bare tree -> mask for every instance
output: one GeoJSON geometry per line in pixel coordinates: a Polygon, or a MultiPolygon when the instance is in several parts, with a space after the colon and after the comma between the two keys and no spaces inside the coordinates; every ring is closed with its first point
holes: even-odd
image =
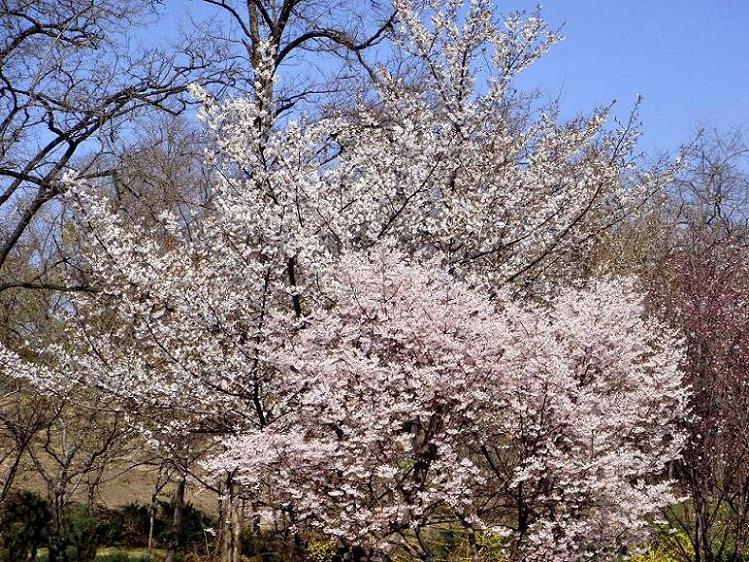
{"type": "Polygon", "coordinates": [[[83,176],[109,178],[115,168],[99,166],[102,157],[112,152],[112,146],[126,141],[130,134],[127,128],[134,116],[145,111],[157,110],[177,114],[185,108],[184,90],[192,80],[209,80],[213,62],[208,52],[194,47],[178,50],[136,48],[135,30],[155,16],[148,0],[0,0],[0,27],[3,33],[0,48],[0,215],[3,219],[0,235],[0,273],[4,277],[2,286],[45,287],[43,280],[16,279],[8,260],[41,210],[62,192],[61,175],[67,167],[74,166],[83,176]]]}
{"type": "Polygon", "coordinates": [[[724,133],[714,129],[700,130],[686,150],[680,176],[675,183],[675,198],[679,205],[679,209],[692,219],[700,221],[711,227],[730,229],[749,226],[749,143],[744,133],[739,127],[724,133]]]}
{"type": "Polygon", "coordinates": [[[364,54],[377,51],[395,22],[396,14],[390,4],[373,1],[340,5],[329,0],[200,0],[211,16],[194,20],[195,26],[180,37],[179,46],[138,47],[140,33],[159,18],[153,0],[0,0],[0,26],[4,33],[0,49],[0,292],[15,288],[84,289],[84,285],[53,274],[55,267],[65,263],[64,255],[49,259],[59,248],[59,231],[64,222],[54,201],[64,189],[60,178],[67,167],[74,167],[82,177],[99,178],[103,186],[121,181],[137,138],[154,138],[143,124],[165,123],[153,116],[160,112],[173,116],[183,112],[189,99],[184,92],[191,81],[214,86],[214,93],[231,92],[253,95],[269,108],[269,120],[274,120],[303,105],[309,108],[347,100],[376,78],[373,63],[366,60],[364,54]],[[18,246],[33,237],[34,262],[43,266],[38,271],[21,275],[15,265],[31,256],[18,246]],[[270,61],[264,60],[265,47],[272,44],[270,61]],[[261,66],[271,64],[271,75],[259,72],[261,66]]]}
{"type": "Polygon", "coordinates": [[[47,427],[49,422],[48,412],[44,405],[44,401],[28,392],[26,385],[7,377],[3,377],[0,399],[0,506],[2,506],[12,490],[17,477],[24,469],[24,461],[31,445],[34,441],[37,435],[47,427]]]}
{"type": "Polygon", "coordinates": [[[241,93],[254,95],[260,104],[268,108],[271,121],[302,106],[307,109],[325,106],[325,102],[345,101],[377,79],[375,69],[376,53],[383,61],[387,56],[388,48],[380,49],[396,21],[397,14],[390,3],[377,0],[343,3],[330,0],[200,0],[204,4],[215,9],[211,18],[195,21],[196,26],[208,41],[223,45],[231,55],[228,60],[235,64],[234,70],[245,69],[244,73],[233,73],[232,87],[241,93]],[[259,72],[265,64],[271,71],[269,76],[259,72]]]}
{"type": "Polygon", "coordinates": [[[90,476],[95,475],[94,483],[102,483],[102,473],[107,470],[119,473],[130,469],[139,462],[128,445],[132,432],[120,415],[112,411],[102,399],[72,394],[68,396],[59,396],[50,401],[48,408],[50,420],[44,429],[37,433],[35,441],[28,447],[28,454],[33,464],[36,474],[43,482],[50,508],[49,539],[49,558],[51,562],[65,561],[67,542],[66,516],[73,501],[91,485],[90,476]]]}

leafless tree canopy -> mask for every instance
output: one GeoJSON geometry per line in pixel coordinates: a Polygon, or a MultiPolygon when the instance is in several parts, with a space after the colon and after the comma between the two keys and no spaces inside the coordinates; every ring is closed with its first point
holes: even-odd
{"type": "Polygon", "coordinates": [[[134,30],[154,16],[147,0],[3,0],[0,4],[0,25],[3,29],[0,51],[0,207],[3,221],[0,248],[0,268],[4,265],[40,210],[61,192],[60,177],[65,167],[73,164],[86,175],[106,177],[113,171],[99,166],[100,159],[118,149],[129,137],[128,125],[139,112],[157,110],[178,114],[185,109],[184,91],[189,82],[205,78],[212,71],[207,52],[138,48],[132,36],[134,30]]]}

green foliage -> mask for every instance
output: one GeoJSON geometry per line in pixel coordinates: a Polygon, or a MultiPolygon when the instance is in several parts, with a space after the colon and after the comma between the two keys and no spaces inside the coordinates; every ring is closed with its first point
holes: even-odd
{"type": "Polygon", "coordinates": [[[96,557],[96,562],[147,562],[147,556],[133,555],[124,551],[116,550],[96,557]]]}
{"type": "Polygon", "coordinates": [[[694,553],[688,536],[682,531],[677,531],[671,530],[666,526],[660,526],[655,529],[655,534],[654,541],[644,553],[631,556],[629,562],[680,562],[681,559],[674,554],[677,552],[685,553],[690,559],[694,559],[694,553]]]}
{"type": "Polygon", "coordinates": [[[247,558],[253,562],[286,562],[289,558],[288,553],[290,546],[284,537],[270,530],[255,529],[251,526],[246,526],[242,529],[241,536],[241,553],[243,557],[247,558]]]}
{"type": "Polygon", "coordinates": [[[443,559],[447,560],[452,553],[456,553],[463,550],[464,546],[464,536],[462,531],[453,527],[447,527],[449,528],[440,529],[437,535],[436,544],[434,552],[435,556],[439,561],[443,559]]]}
{"type": "MultiPolygon", "coordinates": [[[[147,556],[139,551],[134,553],[121,550],[116,550],[114,551],[97,555],[94,562],[155,562],[159,560],[163,560],[163,557],[153,556],[150,561],[147,556]]],[[[35,562],[50,562],[47,553],[37,556],[35,562]]]]}
{"type": "MultiPolygon", "coordinates": [[[[143,547],[147,546],[150,521],[150,510],[148,506],[137,503],[131,503],[120,509],[106,512],[102,516],[101,530],[100,534],[101,544],[112,546],[143,547]]],[[[167,522],[163,510],[157,509],[154,521],[154,538],[165,534],[167,522]]]]}
{"type": "Polygon", "coordinates": [[[312,541],[307,548],[307,559],[311,562],[332,562],[337,552],[336,545],[330,542],[322,542],[312,541]]]}
{"type": "Polygon", "coordinates": [[[66,557],[72,562],[93,562],[95,559],[99,541],[100,519],[85,506],[73,506],[66,515],[65,528],[67,542],[69,546],[66,550],[66,557]]]}
{"type": "MultiPolygon", "coordinates": [[[[181,528],[179,532],[179,542],[182,547],[186,549],[196,546],[202,546],[205,542],[205,528],[217,528],[217,522],[199,509],[194,506],[189,502],[183,508],[181,528]]],[[[164,514],[163,525],[159,525],[158,533],[156,535],[157,542],[165,545],[168,541],[168,533],[171,526],[171,521],[173,513],[173,508],[171,504],[166,502],[160,502],[160,512],[164,514]]]]}
{"type": "MultiPolygon", "coordinates": [[[[432,549],[435,561],[456,562],[469,562],[471,558],[471,549],[464,530],[459,528],[447,527],[440,529],[434,538],[432,549]]],[[[479,549],[480,561],[485,562],[507,562],[504,553],[507,539],[499,535],[487,533],[483,534],[479,533],[474,538],[479,549]]]]}
{"type": "Polygon", "coordinates": [[[0,515],[0,560],[7,562],[24,562],[34,556],[37,551],[44,543],[46,536],[46,527],[49,520],[49,510],[46,502],[31,492],[17,492],[8,499],[0,515]]]}
{"type": "Polygon", "coordinates": [[[650,550],[643,554],[637,555],[630,557],[630,562],[678,562],[677,559],[673,558],[669,553],[664,550],[659,548],[659,549],[650,550]]]}
{"type": "MultiPolygon", "coordinates": [[[[132,548],[141,548],[147,546],[150,521],[150,507],[142,504],[132,503],[120,509],[108,511],[102,514],[99,529],[99,544],[103,545],[132,548]]],[[[217,522],[199,509],[188,503],[183,510],[182,526],[179,535],[180,545],[187,550],[194,549],[203,549],[206,539],[205,528],[216,528],[217,522]]],[[[154,544],[163,546],[167,544],[173,511],[173,505],[166,501],[158,501],[155,512],[154,523],[154,544]]]]}

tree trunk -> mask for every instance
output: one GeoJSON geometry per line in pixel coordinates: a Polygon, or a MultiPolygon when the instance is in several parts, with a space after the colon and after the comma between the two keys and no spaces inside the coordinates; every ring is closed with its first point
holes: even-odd
{"type": "Polygon", "coordinates": [[[223,562],[239,562],[241,553],[242,509],[241,501],[237,493],[236,486],[231,475],[228,475],[225,484],[222,496],[219,501],[219,515],[220,527],[218,536],[220,559],[223,562]]]}
{"type": "Polygon", "coordinates": [[[155,522],[155,515],[157,507],[156,501],[157,501],[156,495],[152,495],[151,502],[149,510],[149,529],[148,533],[147,554],[146,558],[150,561],[152,556],[153,542],[153,538],[155,522]]]}
{"type": "Polygon", "coordinates": [[[10,492],[21,462],[25,448],[25,445],[23,449],[18,449],[13,463],[5,476],[5,478],[0,496],[0,505],[2,505],[7,498],[10,492]]]}
{"type": "Polygon", "coordinates": [[[64,512],[64,494],[58,485],[51,495],[50,508],[50,521],[48,529],[48,558],[49,562],[68,562],[66,550],[67,545],[65,529],[64,512]]]}
{"type": "Polygon", "coordinates": [[[471,557],[471,562],[480,562],[481,557],[480,556],[480,549],[478,545],[476,539],[475,534],[471,529],[468,533],[468,542],[470,547],[471,557]]]}
{"type": "Polygon", "coordinates": [[[179,480],[175,494],[172,523],[170,528],[168,544],[165,562],[174,562],[179,545],[179,536],[182,525],[182,521],[185,502],[186,474],[182,474],[179,480]]]}

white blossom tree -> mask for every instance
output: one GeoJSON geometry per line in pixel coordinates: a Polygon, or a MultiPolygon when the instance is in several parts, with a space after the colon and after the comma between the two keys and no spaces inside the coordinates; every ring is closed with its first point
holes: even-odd
{"type": "MultiPolygon", "coordinates": [[[[45,349],[48,367],[29,366],[7,350],[0,352],[0,366],[51,391],[72,385],[91,386],[120,403],[134,422],[159,441],[195,433],[213,435],[220,451],[208,465],[234,494],[244,493],[285,516],[293,529],[314,528],[348,546],[364,545],[382,558],[397,547],[415,556],[429,553],[422,534],[442,523],[464,527],[478,560],[477,533],[501,533],[512,560],[577,560],[583,557],[610,557],[623,545],[641,537],[645,517],[670,500],[662,467],[678,454],[683,438],[675,425],[685,411],[677,342],[654,321],[645,319],[630,282],[601,282],[584,291],[560,288],[581,276],[587,246],[665,180],[659,176],[636,178],[630,157],[634,132],[604,130],[605,111],[564,124],[549,110],[533,121],[518,119],[512,109],[511,79],[545,52],[557,38],[537,15],[495,22],[488,1],[431,1],[423,5],[399,0],[392,46],[420,71],[419,87],[379,71],[376,99],[361,99],[359,112],[275,122],[258,96],[218,104],[198,89],[205,121],[214,134],[214,193],[209,207],[185,230],[185,219],[163,213],[163,228],[146,227],[115,211],[101,190],[69,174],[68,198],[82,234],[82,256],[95,291],[73,297],[64,344],[45,349]],[[546,304],[533,306],[514,300],[521,295],[543,295],[546,304]]],[[[259,63],[258,83],[272,83],[274,70],[259,63]]],[[[263,44],[257,54],[272,62],[275,45],[263,44]]]]}

